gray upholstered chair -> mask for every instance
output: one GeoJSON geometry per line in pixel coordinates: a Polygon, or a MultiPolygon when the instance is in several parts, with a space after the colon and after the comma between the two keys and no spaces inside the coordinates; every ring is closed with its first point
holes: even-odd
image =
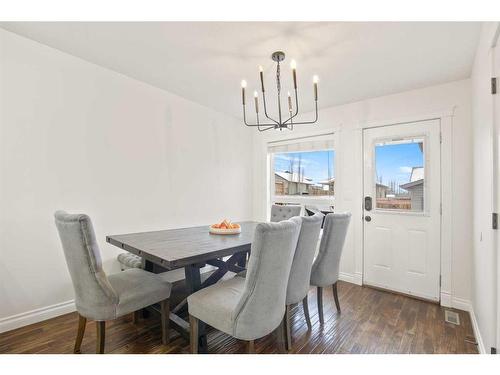
{"type": "Polygon", "coordinates": [[[318,242],[324,215],[320,212],[310,217],[302,217],[302,224],[294,256],[288,283],[286,297],[286,310],[285,315],[286,339],[287,349],[291,349],[291,329],[290,325],[291,311],[291,305],[302,302],[304,313],[309,331],[311,327],[308,305],[308,293],[310,285],[311,270],[318,242]]]}
{"type": "Polygon", "coordinates": [[[86,325],[87,319],[96,320],[97,336],[96,352],[104,353],[105,331],[105,322],[136,311],[156,303],[161,303],[162,342],[167,345],[169,337],[169,300],[171,288],[171,284],[163,279],[162,274],[154,274],[137,268],[126,270],[108,277],[103,270],[99,249],[90,218],[83,214],[69,214],[58,210],[55,214],[55,220],[75,293],[75,302],[79,317],[78,332],[74,349],[74,353],[79,353],[86,325]]]}
{"type": "Polygon", "coordinates": [[[284,335],[282,322],[285,311],[285,303],[287,284],[300,229],[300,218],[279,222],[281,223],[261,223],[257,225],[252,244],[246,278],[238,277],[223,281],[198,291],[187,298],[190,321],[191,345],[191,353],[197,353],[198,345],[198,326],[201,321],[217,329],[238,339],[248,341],[248,350],[251,354],[254,350],[253,341],[277,330],[280,343],[284,335]]]}
{"type": "Polygon", "coordinates": [[[296,216],[300,216],[301,210],[301,205],[272,205],[271,210],[271,215],[270,222],[278,222],[289,219],[296,216]]]}
{"type": "Polygon", "coordinates": [[[117,257],[118,262],[120,263],[120,267],[122,271],[132,268],[143,268],[142,263],[142,258],[136,255],[131,253],[126,252],[124,253],[120,253],[117,257]]]}
{"type": "Polygon", "coordinates": [[[334,298],[337,310],[340,314],[341,310],[338,298],[337,283],[339,276],[339,266],[342,252],[349,224],[351,217],[351,213],[341,213],[337,214],[334,213],[326,215],[323,232],[318,255],[314,261],[311,273],[311,285],[317,286],[317,294],[318,312],[320,323],[324,324],[322,296],[324,287],[332,285],[334,298]]]}

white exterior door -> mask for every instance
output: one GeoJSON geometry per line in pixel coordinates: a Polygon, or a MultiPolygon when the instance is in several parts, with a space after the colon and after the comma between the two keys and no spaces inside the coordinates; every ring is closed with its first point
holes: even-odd
{"type": "Polygon", "coordinates": [[[431,300],[439,301],[440,293],[440,239],[441,217],[440,148],[440,120],[429,120],[367,129],[363,131],[364,140],[364,268],[363,283],[431,300]]]}

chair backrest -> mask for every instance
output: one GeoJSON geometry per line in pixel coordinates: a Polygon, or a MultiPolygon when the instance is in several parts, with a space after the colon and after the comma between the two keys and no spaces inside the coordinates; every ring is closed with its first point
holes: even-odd
{"type": "Polygon", "coordinates": [[[302,218],[302,224],[293,260],[287,287],[286,305],[297,303],[303,300],[309,291],[310,283],[311,270],[318,243],[322,223],[324,215],[321,213],[316,213],[315,215],[302,218]]]}
{"type": "Polygon", "coordinates": [[[308,216],[312,216],[316,214],[317,213],[321,213],[321,212],[316,206],[306,205],[304,207],[306,215],[308,216]]]}
{"type": "Polygon", "coordinates": [[[118,296],[109,283],[106,275],[102,268],[100,253],[90,218],[86,215],[82,214],[69,214],[63,211],[57,211],[55,214],[55,221],[64,252],[66,261],[72,281],[75,293],[75,301],[77,308],[81,315],[91,318],[101,314],[100,313],[114,308],[114,304],[118,304],[118,296]]]}
{"type": "Polygon", "coordinates": [[[250,332],[257,337],[261,337],[270,333],[281,323],[285,310],[285,301],[287,285],[293,258],[300,230],[301,217],[283,221],[279,223],[261,223],[257,225],[251,247],[251,253],[247,270],[245,285],[241,298],[233,312],[234,326],[234,336],[238,338],[244,337],[250,332]]]}
{"type": "Polygon", "coordinates": [[[296,216],[299,216],[301,212],[301,205],[272,205],[271,210],[271,215],[270,222],[278,222],[289,219],[296,216]]]}
{"type": "Polygon", "coordinates": [[[349,224],[351,217],[350,213],[334,213],[326,215],[323,229],[323,233],[320,245],[319,253],[314,262],[311,273],[311,284],[317,286],[328,286],[337,282],[339,275],[339,264],[349,224]]]}

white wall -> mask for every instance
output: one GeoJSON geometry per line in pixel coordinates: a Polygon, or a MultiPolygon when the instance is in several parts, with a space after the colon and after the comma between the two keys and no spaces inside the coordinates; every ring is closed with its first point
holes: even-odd
{"type": "Polygon", "coordinates": [[[115,258],[119,250],[105,243],[105,235],[112,234],[206,224],[225,218],[236,220],[250,219],[252,214],[251,163],[251,131],[242,127],[240,122],[177,96],[0,29],[0,331],[8,329],[72,309],[73,292],[53,220],[53,212],[58,209],[86,213],[92,216],[107,272],[116,270],[115,258]]]}
{"type": "MultiPolygon", "coordinates": [[[[305,135],[315,133],[335,132],[336,152],[335,176],[336,180],[336,211],[351,211],[353,215],[341,263],[341,277],[347,281],[361,282],[362,270],[362,205],[362,126],[367,123],[378,122],[388,124],[406,119],[426,118],[429,114],[436,114],[454,111],[452,119],[452,204],[454,208],[452,224],[451,278],[443,287],[449,295],[452,304],[463,309],[468,309],[471,293],[472,201],[472,159],[470,91],[470,80],[464,80],[449,83],[324,109],[319,112],[319,124],[311,126],[296,126],[292,136],[305,135]]],[[[254,132],[254,216],[258,219],[266,219],[266,142],[276,137],[281,137],[291,134],[270,131],[263,133],[254,132]]]]}
{"type": "Polygon", "coordinates": [[[496,256],[494,232],[491,227],[491,214],[494,210],[493,191],[493,98],[490,92],[490,82],[492,75],[492,62],[491,47],[498,23],[484,23],[476,55],[472,75],[473,134],[474,152],[474,210],[473,233],[473,256],[472,289],[474,315],[485,352],[489,352],[491,347],[495,347],[496,311],[496,267],[495,262],[496,256]]]}

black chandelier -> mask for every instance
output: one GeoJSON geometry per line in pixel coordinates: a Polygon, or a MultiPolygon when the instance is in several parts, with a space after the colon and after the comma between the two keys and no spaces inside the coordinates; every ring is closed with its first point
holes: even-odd
{"type": "Polygon", "coordinates": [[[285,119],[282,113],[281,102],[281,91],[280,68],[280,64],[285,58],[285,54],[281,51],[277,51],[272,54],[271,59],[277,63],[276,74],[277,95],[278,107],[278,120],[271,118],[267,112],[262,66],[259,67],[263,106],[265,117],[272,123],[260,123],[259,118],[259,101],[257,91],[254,91],[254,98],[256,117],[256,124],[248,124],[246,117],[246,107],[245,90],[247,86],[247,82],[243,79],[241,83],[242,91],[243,117],[245,125],[251,127],[257,127],[259,131],[264,131],[272,129],[286,129],[293,130],[294,125],[312,124],[318,121],[318,93],[317,88],[318,80],[318,76],[313,76],[315,109],[315,116],[314,120],[310,121],[294,122],[293,120],[298,114],[299,109],[298,104],[296,70],[296,64],[293,59],[290,65],[292,70],[294,90],[295,94],[295,112],[292,103],[292,98],[290,92],[288,92],[288,114],[285,119]]]}

